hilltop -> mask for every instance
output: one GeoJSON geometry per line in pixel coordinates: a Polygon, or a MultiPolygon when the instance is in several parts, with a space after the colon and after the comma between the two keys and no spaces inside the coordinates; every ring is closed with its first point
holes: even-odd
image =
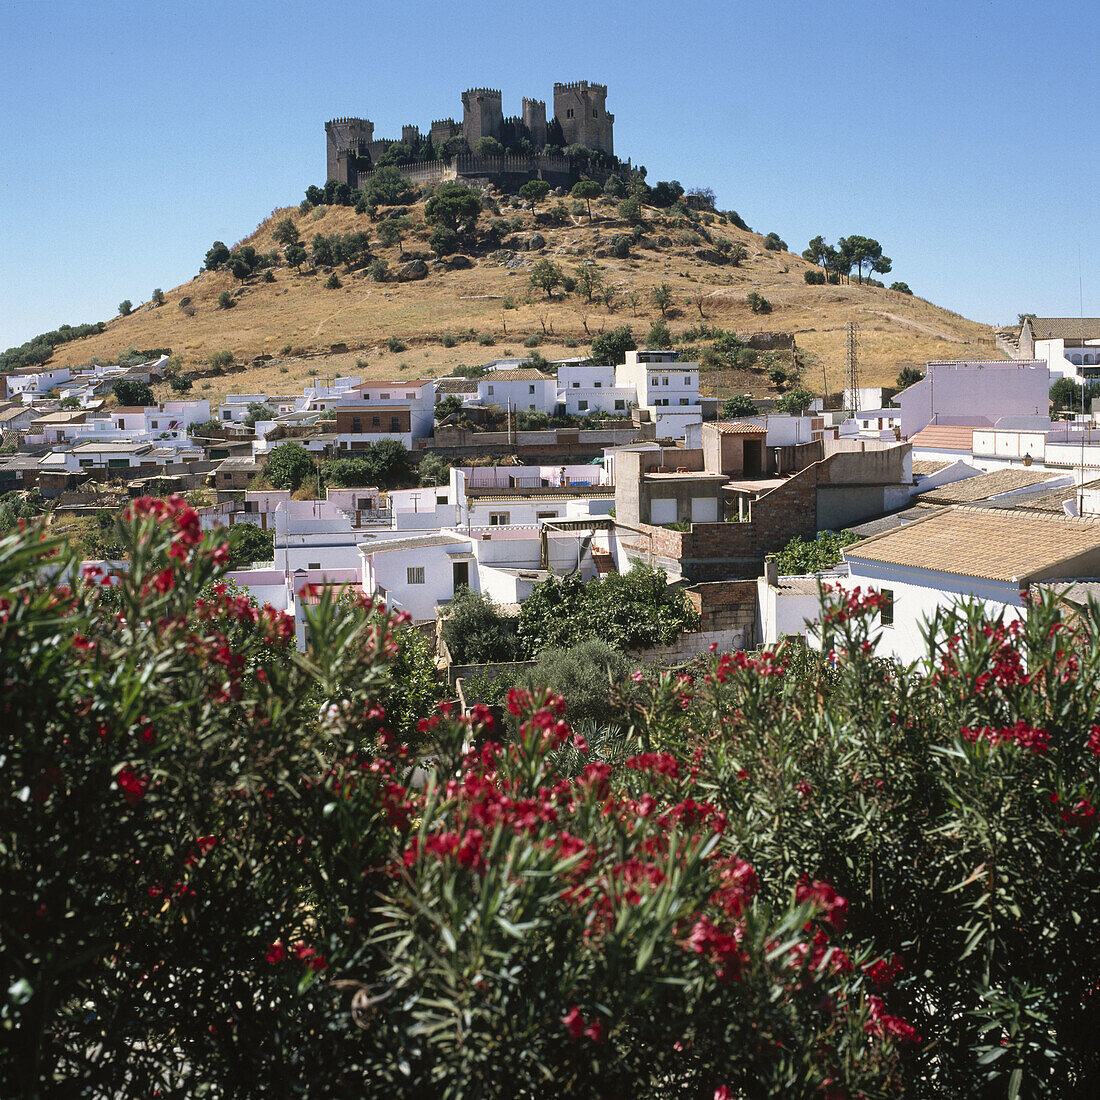
{"type": "MultiPolygon", "coordinates": [[[[282,250],[273,235],[277,223],[291,218],[308,250],[314,236],[367,232],[372,239],[369,258],[386,260],[392,281],[376,282],[365,270],[304,264],[300,273],[283,262],[240,283],[228,270],[206,271],[164,294],[163,305],[147,303],[107,323],[105,331],[57,347],[52,363],[77,365],[95,356],[107,361],[124,349],[171,348],[184,371],[198,375],[194,395],[220,399],[225,392],[291,392],[315,375],[434,376],[499,357],[538,353],[549,359],[585,354],[593,335],[629,323],[640,342],[661,312],[649,297],[653,286],[668,284],[674,302],[666,320],[676,341],[688,332],[687,352],[697,355],[708,345],[698,326],[712,326],[744,334],[771,332],[793,333],[800,353],[803,385],[816,392],[843,388],[845,322],[859,323],[862,384],[892,384],[901,367],[939,358],[1001,359],[992,329],[912,295],[859,284],[807,285],[803,274],[813,266],[793,252],[765,248],[765,236],[740,228],[724,215],[643,207],[642,237],[625,259],[611,255],[612,240],[633,230],[611,200],[592,201],[592,216],[570,214],[561,225],[547,224],[553,197],[534,210],[490,192],[490,208],[479,215],[479,246],[436,262],[428,248],[423,201],[406,207],[412,225],[401,244],[380,245],[377,232],[390,211],[383,207],[375,221],[347,206],[279,209],[234,247],[253,246],[259,254],[282,250]],[[572,275],[588,259],[618,292],[610,309],[575,292],[550,298],[527,286],[531,267],[545,257],[572,275]],[[401,283],[391,277],[416,255],[427,260],[428,277],[401,283]],[[239,367],[229,374],[206,374],[209,356],[228,350],[239,367]],[[499,217],[509,223],[502,243],[483,240],[489,222],[499,217]],[[755,291],[773,307],[768,314],[753,313],[745,299],[755,291]],[[723,254],[741,246],[746,256],[736,267],[723,254]],[[234,308],[218,307],[224,291],[233,297],[234,308]],[[335,269],[341,288],[325,286],[335,269]]],[[[754,370],[736,369],[702,375],[704,391],[776,393],[760,363],[754,370]]]]}

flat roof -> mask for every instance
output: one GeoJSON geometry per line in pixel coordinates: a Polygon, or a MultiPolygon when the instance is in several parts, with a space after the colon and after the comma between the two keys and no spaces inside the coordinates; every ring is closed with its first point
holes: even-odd
{"type": "Polygon", "coordinates": [[[1024,583],[1031,579],[1058,579],[1059,568],[1085,557],[1090,568],[1083,572],[1091,576],[1100,564],[1100,519],[1069,517],[1050,514],[968,506],[956,506],[936,511],[921,520],[865,540],[843,550],[844,560],[911,567],[954,575],[1005,582],[1024,583]]]}

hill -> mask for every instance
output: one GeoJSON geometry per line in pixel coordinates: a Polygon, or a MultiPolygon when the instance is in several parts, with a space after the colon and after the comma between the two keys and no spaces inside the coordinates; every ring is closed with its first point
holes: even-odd
{"type": "MultiPolygon", "coordinates": [[[[429,276],[417,282],[375,281],[366,271],[304,265],[301,273],[281,262],[266,282],[260,272],[240,283],[225,269],[207,272],[166,293],[163,305],[146,304],[109,322],[104,332],[57,347],[52,363],[84,364],[95,355],[107,361],[124,349],[171,347],[187,372],[202,373],[211,354],[228,349],[239,366],[230,373],[201,377],[194,392],[218,401],[226,392],[292,392],[312,377],[353,373],[376,378],[405,372],[430,377],[501,356],[529,354],[531,345],[549,359],[583,354],[597,333],[629,323],[640,341],[661,312],[649,297],[653,286],[668,284],[674,301],[666,319],[676,341],[688,332],[688,353],[699,354],[707,345],[697,326],[715,326],[741,335],[768,331],[793,333],[800,353],[801,383],[815,392],[843,388],[845,322],[859,322],[861,378],[864,385],[891,384],[902,366],[937,358],[1004,358],[995,346],[993,330],[914,296],[864,285],[807,285],[803,273],[812,266],[795,253],[765,249],[763,236],[738,228],[724,216],[644,208],[644,236],[625,259],[610,255],[612,239],[632,231],[612,201],[593,202],[592,217],[571,214],[562,225],[549,225],[545,202],[536,213],[493,194],[493,209],[479,216],[479,247],[467,251],[470,267],[453,267],[431,262],[422,203],[407,207],[414,226],[400,245],[381,246],[376,239],[386,208],[375,222],[345,206],[320,206],[303,213],[296,207],[277,210],[236,247],[252,244],[259,253],[280,250],[272,235],[277,222],[290,217],[307,248],[316,234],[370,233],[372,258],[384,258],[393,274],[416,253],[429,259],[429,276]],[[527,285],[532,264],[550,258],[571,275],[586,258],[596,263],[604,283],[619,290],[611,306],[587,302],[579,291],[549,298],[527,285]],[[509,222],[504,244],[484,240],[484,232],[496,213],[509,222]],[[753,290],[771,303],[771,313],[755,314],[745,302],[753,290]],[[546,244],[534,251],[509,247],[536,232],[546,244]],[[726,246],[746,251],[737,267],[719,253],[726,246]],[[338,290],[325,287],[333,269],[343,285],[338,290]],[[223,291],[233,296],[234,308],[217,306],[223,291]]],[[[763,359],[752,367],[703,374],[703,392],[774,394],[763,359]]]]}

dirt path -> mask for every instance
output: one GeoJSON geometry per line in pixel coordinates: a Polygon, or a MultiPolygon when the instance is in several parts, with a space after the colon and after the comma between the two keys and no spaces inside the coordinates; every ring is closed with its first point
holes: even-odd
{"type": "Polygon", "coordinates": [[[915,329],[929,335],[946,341],[965,344],[971,341],[930,325],[921,323],[887,311],[866,309],[865,312],[883,317],[905,326],[915,329]]]}

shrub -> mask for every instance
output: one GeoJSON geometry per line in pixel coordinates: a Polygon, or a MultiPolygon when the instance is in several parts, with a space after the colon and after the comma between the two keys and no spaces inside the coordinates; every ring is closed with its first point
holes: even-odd
{"type": "Polygon", "coordinates": [[[725,401],[723,405],[723,417],[727,419],[735,419],[747,417],[753,417],[759,414],[759,410],[749,395],[737,394],[725,401]]]}
{"type": "Polygon", "coordinates": [[[132,311],[132,302],[128,299],[121,301],[119,308],[119,314],[124,317],[130,315],[132,311]]]}
{"type": "Polygon", "coordinates": [[[147,383],[138,381],[121,379],[115,382],[112,387],[112,391],[119,406],[150,406],[156,403],[151,387],[147,383]]]}
{"type": "Polygon", "coordinates": [[[386,343],[387,349],[393,353],[401,353],[407,350],[407,345],[396,336],[392,335],[387,338],[386,343]]]}
{"type": "Polygon", "coordinates": [[[384,438],[371,444],[365,450],[357,452],[355,458],[339,458],[325,462],[322,468],[325,480],[337,486],[350,487],[375,486],[386,489],[407,486],[412,480],[412,467],[408,451],[401,441],[384,438]]]}
{"type": "Polygon", "coordinates": [[[273,420],[277,414],[270,407],[263,402],[257,401],[253,401],[248,403],[245,417],[243,421],[248,427],[253,428],[258,421],[266,421],[273,420]]]}
{"type": "Polygon", "coordinates": [[[746,303],[754,314],[769,314],[772,310],[772,306],[770,302],[758,292],[752,291],[746,297],[746,303]]]}
{"type": "Polygon", "coordinates": [[[457,340],[451,333],[444,333],[441,338],[441,343],[443,347],[452,348],[457,345],[457,340]]]}
{"type": "Polygon", "coordinates": [[[630,258],[630,249],[634,239],[630,235],[618,234],[611,239],[610,250],[613,256],[622,259],[630,258]]]}
{"type": "Polygon", "coordinates": [[[325,284],[326,289],[334,290],[335,289],[340,289],[343,285],[338,275],[334,270],[330,275],[325,284]]]}
{"type": "Polygon", "coordinates": [[[151,300],[155,306],[163,306],[165,303],[165,296],[161,288],[156,288],[153,292],[151,300]]]}
{"type": "Polygon", "coordinates": [[[221,350],[210,355],[208,361],[210,368],[215,371],[221,371],[226,369],[232,365],[234,360],[233,352],[226,350],[221,350]]]}
{"type": "Polygon", "coordinates": [[[193,386],[193,381],[189,376],[176,374],[168,378],[169,385],[173,392],[181,393],[190,391],[193,386]]]}
{"type": "Polygon", "coordinates": [[[523,346],[529,348],[535,348],[539,346],[541,342],[541,336],[537,333],[531,333],[523,340],[523,346]]]}
{"type": "Polygon", "coordinates": [[[428,239],[429,247],[439,256],[449,255],[458,251],[460,242],[458,235],[455,231],[444,226],[437,226],[431,233],[428,239]]]}
{"type": "Polygon", "coordinates": [[[912,295],[913,293],[907,283],[900,281],[890,284],[890,289],[907,295],[912,295]]]}
{"type": "Polygon", "coordinates": [[[625,363],[625,352],[636,349],[637,345],[630,325],[624,325],[595,337],[591,345],[592,359],[595,364],[613,366],[625,363]]]}
{"type": "Polygon", "coordinates": [[[569,722],[588,721],[601,725],[617,724],[623,713],[614,689],[625,683],[632,667],[626,656],[606,643],[602,638],[591,637],[568,648],[547,648],[541,652],[535,665],[523,674],[520,683],[530,689],[546,686],[566,699],[566,714],[569,722]]]}
{"type": "Polygon", "coordinates": [[[826,272],[814,269],[808,269],[804,271],[804,281],[810,285],[825,285],[826,281],[826,272]]]}
{"type": "Polygon", "coordinates": [[[478,344],[482,346],[491,346],[495,344],[495,338],[491,333],[487,332],[478,335],[477,340],[478,344]]]}
{"type": "Polygon", "coordinates": [[[367,271],[371,279],[376,282],[384,282],[388,281],[389,275],[389,269],[387,261],[381,258],[377,258],[369,264],[367,271]]]}
{"type": "Polygon", "coordinates": [[[774,233],[768,233],[763,243],[763,247],[768,250],[777,251],[788,251],[787,243],[780,238],[778,234],[774,233]]]}
{"type": "Polygon", "coordinates": [[[466,664],[518,660],[519,646],[516,634],[517,621],[501,614],[491,599],[468,588],[460,588],[455,594],[448,608],[448,614],[442,625],[442,636],[455,663],[466,664]]]}
{"type": "Polygon", "coordinates": [[[807,575],[831,568],[841,560],[841,552],[844,547],[859,541],[859,536],[848,530],[836,531],[821,531],[810,541],[796,535],[776,556],[776,564],[780,575],[807,575]]]}
{"type": "Polygon", "coordinates": [[[450,465],[435,452],[427,452],[421,459],[417,468],[417,472],[420,484],[426,486],[434,486],[447,485],[449,478],[450,465]]]}
{"type": "Polygon", "coordinates": [[[274,552],[274,530],[263,530],[259,525],[248,522],[239,522],[230,526],[228,534],[228,544],[229,554],[228,569],[246,569],[254,563],[266,563],[273,560],[274,552]]]}
{"type": "Polygon", "coordinates": [[[672,346],[672,334],[667,324],[663,321],[654,321],[647,332],[645,343],[646,349],[666,349],[672,346]]]}
{"type": "Polygon", "coordinates": [[[236,301],[231,293],[227,290],[222,290],[219,295],[218,300],[218,307],[224,310],[231,309],[236,305],[236,301]]]}

